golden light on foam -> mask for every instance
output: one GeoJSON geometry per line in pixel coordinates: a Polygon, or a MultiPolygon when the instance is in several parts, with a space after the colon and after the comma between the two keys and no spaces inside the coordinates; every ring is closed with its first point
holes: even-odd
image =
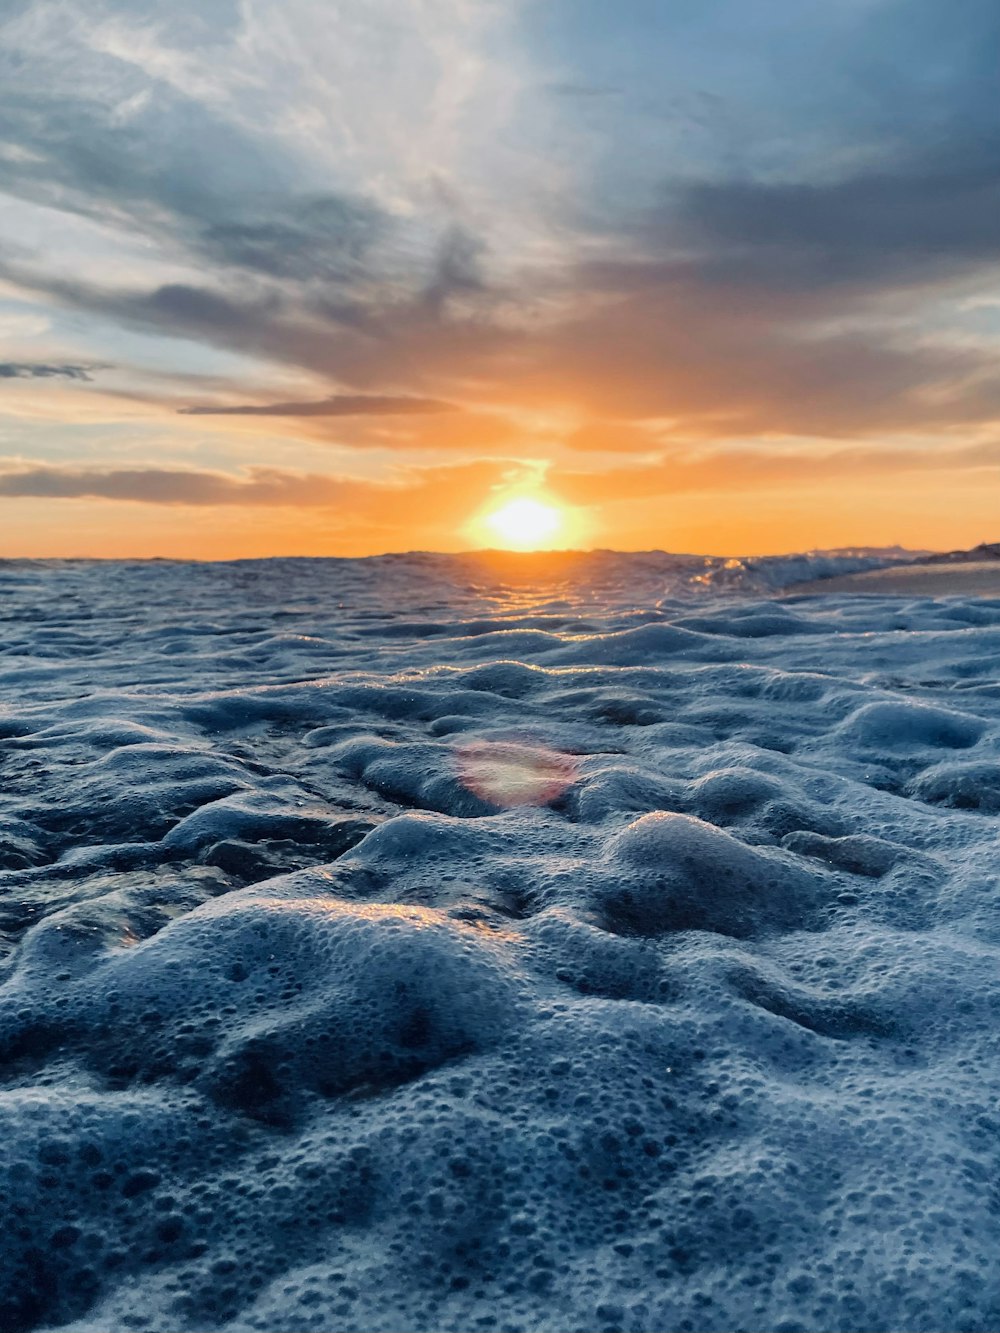
{"type": "Polygon", "coordinates": [[[488,539],[506,549],[525,550],[546,549],[561,533],[564,526],[564,513],[558,506],[529,496],[521,496],[508,501],[482,518],[478,525],[488,539]]]}
{"type": "Polygon", "coordinates": [[[470,741],[457,747],[455,754],[458,774],[462,784],[482,800],[500,807],[547,804],[558,797],[572,781],[576,773],[575,758],[541,746],[513,741],[470,741]]]}

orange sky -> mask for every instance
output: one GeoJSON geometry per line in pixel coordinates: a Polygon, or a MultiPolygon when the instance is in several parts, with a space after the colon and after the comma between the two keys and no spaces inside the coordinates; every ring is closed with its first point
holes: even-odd
{"type": "Polygon", "coordinates": [[[220,504],[151,503],[83,497],[60,499],[28,497],[0,502],[5,512],[0,545],[1,555],[224,559],[274,555],[364,555],[386,550],[427,549],[454,551],[504,543],[502,537],[474,520],[502,506],[509,496],[535,495],[561,510],[566,522],[545,544],[562,547],[756,554],[853,545],[901,545],[917,548],[952,549],[996,537],[997,512],[995,482],[987,468],[959,481],[949,477],[945,504],[938,474],[934,469],[865,474],[809,484],[773,482],[750,489],[733,485],[721,463],[713,488],[669,490],[669,476],[661,493],[636,494],[648,469],[637,466],[637,478],[553,471],[551,482],[541,488],[508,486],[501,479],[508,465],[483,464],[418,472],[395,489],[379,483],[346,483],[344,502],[326,503],[323,488],[342,485],[319,477],[296,477],[297,494],[309,499],[290,503],[220,504]]]}

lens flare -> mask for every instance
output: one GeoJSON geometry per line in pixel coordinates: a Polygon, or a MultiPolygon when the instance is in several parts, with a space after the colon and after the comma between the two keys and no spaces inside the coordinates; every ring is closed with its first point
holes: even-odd
{"type": "Polygon", "coordinates": [[[456,748],[455,757],[459,779],[468,790],[489,804],[505,808],[523,805],[545,805],[556,799],[575,778],[578,763],[573,757],[541,746],[518,741],[469,741],[456,748]]]}

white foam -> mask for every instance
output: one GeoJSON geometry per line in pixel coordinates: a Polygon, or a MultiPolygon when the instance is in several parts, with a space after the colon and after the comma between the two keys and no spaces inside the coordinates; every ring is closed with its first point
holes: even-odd
{"type": "Polygon", "coordinates": [[[1000,602],[839,596],[759,600],[759,590],[879,562],[877,553],[853,552],[741,562],[602,553],[556,560],[548,584],[526,566],[435,556],[203,565],[2,564],[8,650],[0,662],[0,1174],[0,1328],[7,1330],[451,1330],[994,1329],[1000,1307],[996,1162],[1000,1118],[997,853],[1000,804],[1000,602]]]}

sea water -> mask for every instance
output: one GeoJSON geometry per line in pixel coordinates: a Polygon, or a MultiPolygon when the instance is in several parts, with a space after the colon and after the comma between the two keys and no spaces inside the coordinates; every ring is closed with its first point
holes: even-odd
{"type": "Polygon", "coordinates": [[[877,564],[879,554],[851,552],[747,562],[649,554],[534,557],[432,556],[229,563],[4,562],[0,566],[0,1325],[2,1330],[993,1330],[1000,1326],[1000,680],[1000,600],[780,595],[793,582],[877,564]]]}

